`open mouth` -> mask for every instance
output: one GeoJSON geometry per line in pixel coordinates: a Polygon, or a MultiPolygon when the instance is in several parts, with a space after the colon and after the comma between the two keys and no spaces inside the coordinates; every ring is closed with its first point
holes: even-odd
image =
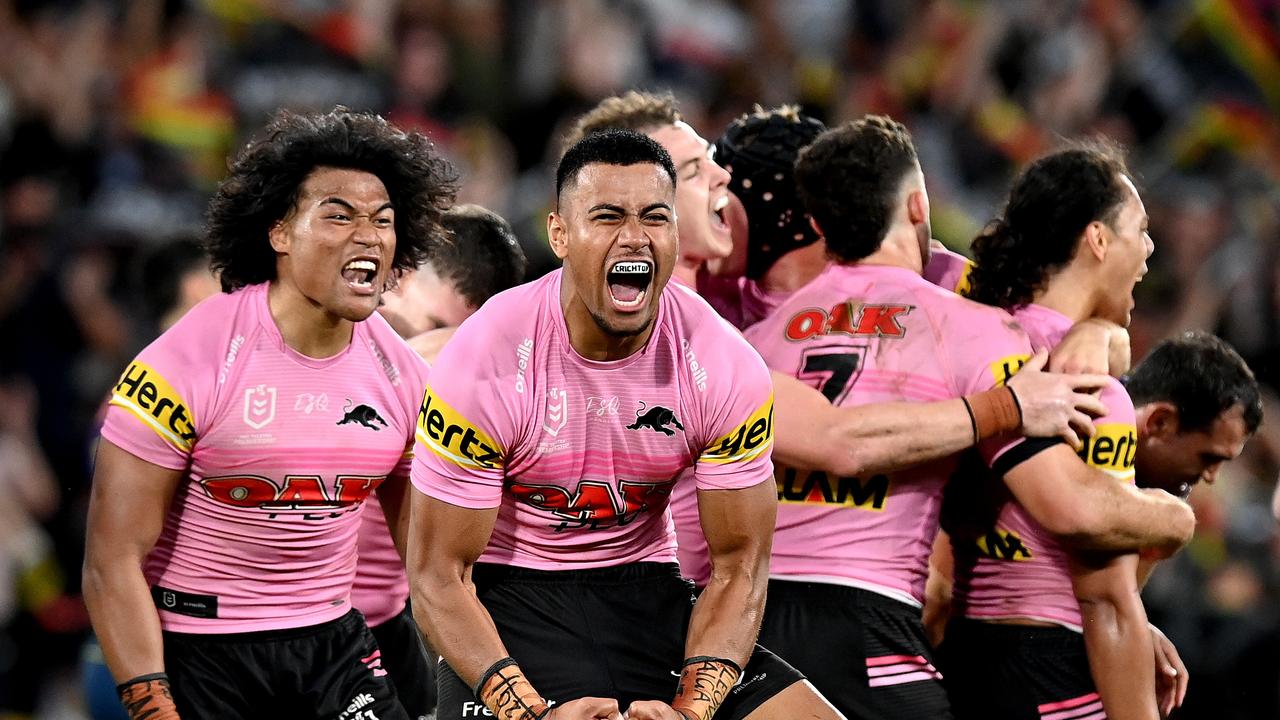
{"type": "Polygon", "coordinates": [[[729,228],[725,211],[729,203],[729,197],[725,195],[719,198],[712,206],[712,210],[710,215],[712,224],[717,230],[728,232],[729,228]]]}
{"type": "Polygon", "coordinates": [[[360,293],[372,293],[374,289],[374,283],[378,270],[378,263],[372,260],[364,259],[354,259],[344,265],[341,273],[348,286],[360,293]]]}
{"type": "Polygon", "coordinates": [[[610,295],[616,308],[625,311],[638,309],[644,304],[653,278],[653,265],[650,261],[643,260],[639,261],[618,261],[609,269],[606,279],[610,295]]]}

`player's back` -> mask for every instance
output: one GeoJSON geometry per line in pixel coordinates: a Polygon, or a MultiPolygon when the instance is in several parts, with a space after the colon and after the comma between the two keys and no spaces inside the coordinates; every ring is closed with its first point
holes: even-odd
{"type": "Polygon", "coordinates": [[[675,540],[667,502],[676,482],[695,482],[700,488],[731,489],[768,478],[771,429],[771,387],[765,369],[740,336],[689,290],[672,283],[663,291],[651,335],[644,347],[624,359],[606,362],[587,360],[572,348],[560,303],[562,275],[560,271],[495,296],[461,326],[434,364],[420,415],[413,481],[423,493],[464,508],[500,508],[491,539],[481,560],[543,570],[580,569],[643,561],[675,561],[675,540]]]}
{"type": "MultiPolygon", "coordinates": [[[[1001,310],[978,305],[933,285],[909,269],[880,265],[833,265],[795,294],[772,315],[745,333],[772,369],[789,373],[819,389],[834,405],[853,406],[881,402],[928,402],[957,398],[1001,383],[1027,354],[1027,341],[1011,318],[1001,310]]],[[[913,603],[922,601],[928,555],[937,529],[942,489],[955,464],[949,458],[901,472],[841,478],[779,466],[776,471],[779,506],[771,569],[773,577],[813,579],[863,587],[913,603]]]]}

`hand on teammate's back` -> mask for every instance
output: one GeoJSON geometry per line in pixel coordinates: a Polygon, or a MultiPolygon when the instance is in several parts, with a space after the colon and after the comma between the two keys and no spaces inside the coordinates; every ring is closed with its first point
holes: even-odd
{"type": "Polygon", "coordinates": [[[630,704],[622,720],[686,720],[685,716],[670,706],[667,702],[656,701],[638,701],[630,704]]]}
{"type": "Polygon", "coordinates": [[[1091,393],[1106,385],[1110,378],[1106,375],[1092,374],[1067,375],[1043,371],[1049,356],[1043,351],[1033,356],[1009,381],[1008,385],[1014,392],[1020,406],[1023,420],[1023,434],[1029,437],[1061,437],[1074,448],[1079,448],[1084,438],[1091,437],[1095,433],[1092,418],[1107,415],[1107,407],[1091,393]]]}
{"type": "Polygon", "coordinates": [[[593,697],[583,697],[554,706],[546,716],[547,720],[623,720],[616,700],[612,699],[593,697]]]}
{"type": "Polygon", "coordinates": [[[1049,368],[1052,372],[1067,373],[1104,373],[1118,378],[1128,372],[1131,362],[1130,336],[1124,328],[1113,322],[1100,318],[1092,318],[1076,323],[1052,351],[1049,361],[1049,368]]]}
{"type": "Polygon", "coordinates": [[[1150,624],[1155,658],[1157,701],[1162,718],[1167,718],[1176,708],[1180,707],[1185,697],[1189,682],[1188,672],[1175,646],[1162,631],[1153,624],[1150,624]]]}

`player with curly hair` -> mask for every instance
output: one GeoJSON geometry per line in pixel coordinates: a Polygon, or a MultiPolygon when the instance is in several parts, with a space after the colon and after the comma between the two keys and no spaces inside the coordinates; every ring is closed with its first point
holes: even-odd
{"type": "Polygon", "coordinates": [[[392,527],[398,530],[425,365],[380,316],[374,316],[381,295],[403,270],[416,266],[443,234],[439,219],[454,195],[454,172],[423,135],[401,131],[378,116],[339,109],[319,114],[281,113],[237,155],[210,204],[205,239],[224,291],[194,308],[129,364],[112,393],[97,456],[89,510],[84,589],[93,624],[126,707],[133,718],[405,718],[372,636],[349,599],[356,563],[356,537],[363,501],[376,490],[392,527]]]}

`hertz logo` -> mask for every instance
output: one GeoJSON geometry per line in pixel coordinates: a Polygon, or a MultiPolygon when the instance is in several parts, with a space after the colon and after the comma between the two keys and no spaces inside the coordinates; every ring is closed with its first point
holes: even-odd
{"type": "Polygon", "coordinates": [[[700,457],[701,462],[720,464],[749,461],[767,452],[771,448],[773,433],[773,398],[771,394],[768,399],[741,424],[729,433],[710,444],[700,457]]]}
{"type": "Polygon", "coordinates": [[[787,467],[780,475],[775,476],[779,503],[832,505],[858,508],[880,512],[884,509],[890,489],[890,479],[887,475],[877,474],[865,480],[854,477],[833,477],[822,471],[806,472],[787,467]]]}
{"type": "Polygon", "coordinates": [[[971,277],[976,264],[969,260],[965,260],[965,266],[952,291],[964,297],[968,297],[972,289],[972,281],[971,277]]]}
{"type": "Polygon", "coordinates": [[[1084,462],[1122,480],[1130,482],[1135,478],[1134,464],[1136,449],[1136,429],[1134,425],[1125,423],[1106,423],[1095,426],[1096,432],[1094,437],[1085,439],[1082,448],[1077,452],[1084,462]]]}
{"type": "Polygon", "coordinates": [[[1013,532],[996,528],[975,539],[979,551],[983,556],[998,560],[1013,561],[1030,561],[1033,557],[1032,552],[1023,542],[1019,535],[1013,532]]]}
{"type": "Polygon", "coordinates": [[[1025,354],[1017,354],[1004,357],[990,364],[993,381],[996,387],[1005,385],[1022,367],[1031,357],[1025,354]]]}
{"type": "Polygon", "coordinates": [[[496,469],[502,466],[502,450],[496,441],[470,423],[459,413],[436,396],[428,385],[418,416],[416,435],[418,439],[438,456],[462,467],[476,469],[496,469]]]}
{"type": "Polygon", "coordinates": [[[114,389],[109,404],[121,407],[135,415],[172,446],[184,452],[190,451],[196,438],[195,420],[186,404],[173,386],[151,367],[136,359],[124,372],[114,389]]]}

